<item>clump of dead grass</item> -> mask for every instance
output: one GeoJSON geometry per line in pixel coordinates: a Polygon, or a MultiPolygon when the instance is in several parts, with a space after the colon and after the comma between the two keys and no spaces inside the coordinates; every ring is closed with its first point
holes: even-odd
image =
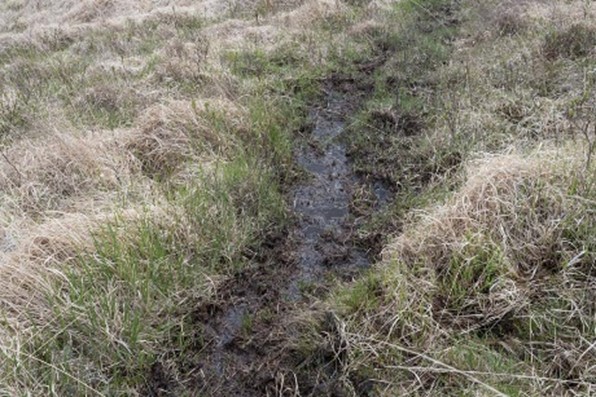
{"type": "Polygon", "coordinates": [[[275,16],[280,22],[284,23],[287,28],[292,29],[301,29],[307,24],[314,24],[327,22],[331,22],[336,18],[340,19],[348,17],[350,13],[349,6],[341,2],[327,0],[317,1],[304,1],[304,3],[292,10],[275,16]]]}
{"type": "MultiPolygon", "coordinates": [[[[403,232],[384,250],[382,262],[377,271],[338,296],[344,315],[335,319],[343,330],[345,377],[370,376],[370,371],[391,385],[385,392],[396,393],[416,384],[423,390],[444,390],[445,384],[462,389],[509,390],[544,391],[541,379],[547,379],[550,395],[565,394],[571,388],[585,391],[594,387],[593,369],[596,357],[590,346],[590,328],[585,325],[593,323],[592,289],[596,274],[594,268],[596,250],[594,212],[594,193],[581,177],[583,157],[580,151],[574,148],[566,150],[540,150],[530,155],[510,154],[491,156],[469,163],[465,183],[444,205],[416,213],[403,232]],[[525,349],[532,349],[529,359],[524,353],[525,349]],[[503,378],[512,382],[505,388],[503,378]],[[521,372],[525,378],[516,378],[521,372]]],[[[339,335],[327,334],[334,341],[339,335]]]]}
{"type": "Polygon", "coordinates": [[[199,102],[193,101],[173,101],[166,105],[158,105],[147,110],[141,117],[138,125],[127,144],[127,148],[139,159],[146,174],[157,177],[170,174],[180,169],[184,162],[202,155],[207,157],[225,154],[226,150],[234,145],[234,134],[243,128],[246,117],[241,109],[229,102],[221,100],[199,102]],[[222,122],[219,126],[212,122],[216,119],[222,122]]]}
{"type": "Polygon", "coordinates": [[[165,47],[162,52],[162,61],[157,64],[155,75],[158,81],[168,84],[200,84],[204,78],[205,72],[205,64],[209,49],[209,42],[204,38],[200,38],[194,42],[184,42],[178,39],[172,39],[165,47]]]}
{"type": "MultiPolygon", "coordinates": [[[[464,293],[490,293],[484,288],[504,277],[520,280],[544,277],[561,271],[565,264],[581,252],[576,246],[568,244],[564,237],[565,230],[569,222],[581,221],[581,214],[567,193],[567,187],[574,183],[573,171],[580,167],[581,156],[569,156],[562,159],[559,153],[547,153],[534,158],[526,159],[513,155],[486,159],[471,166],[474,171],[463,186],[450,203],[425,216],[420,225],[409,230],[397,239],[386,254],[413,267],[420,263],[434,266],[436,276],[465,289],[464,293]],[[480,273],[469,275],[475,280],[466,280],[452,273],[462,271],[461,267],[474,267],[469,258],[482,261],[471,271],[480,273]],[[487,286],[481,277],[494,277],[487,286]],[[487,270],[495,273],[486,275],[487,270]]],[[[495,315],[489,305],[483,315],[486,319],[495,315]]]]}
{"type": "Polygon", "coordinates": [[[73,104],[76,111],[75,117],[80,115],[83,122],[93,125],[105,126],[109,128],[124,126],[131,123],[140,108],[146,101],[141,94],[131,87],[118,87],[114,84],[106,83],[98,83],[86,89],[75,99],[73,104]]]}
{"type": "Polygon", "coordinates": [[[0,167],[0,180],[5,200],[24,213],[40,214],[45,211],[63,210],[72,204],[72,200],[85,195],[117,188],[128,183],[130,172],[135,168],[134,161],[119,149],[119,144],[112,140],[105,140],[98,134],[91,134],[84,138],[65,133],[57,133],[52,137],[53,142],[49,144],[41,140],[24,140],[6,150],[4,159],[0,167]]]}
{"type": "Polygon", "coordinates": [[[517,34],[521,32],[527,28],[527,24],[525,20],[517,13],[513,10],[508,10],[498,14],[500,15],[495,19],[495,24],[497,28],[499,35],[511,36],[517,34]]]}
{"type": "MultiPolygon", "coordinates": [[[[523,260],[518,263],[521,267],[515,270],[520,271],[533,264],[541,262],[539,253],[526,246],[526,241],[534,241],[538,236],[546,237],[559,225],[565,213],[563,199],[566,192],[553,185],[573,169],[552,166],[562,161],[556,152],[533,159],[528,159],[515,155],[507,155],[484,159],[469,166],[468,171],[469,178],[451,203],[429,215],[426,226],[418,228],[424,235],[403,236],[397,241],[398,251],[402,253],[401,259],[411,264],[411,259],[423,257],[425,262],[438,264],[447,262],[440,257],[454,249],[447,243],[469,233],[475,234],[480,232],[495,233],[494,240],[502,242],[507,248],[507,252],[523,255],[523,260]],[[529,230],[531,226],[540,229],[535,231],[529,230]]],[[[575,157],[567,157],[564,161],[569,161],[576,165],[580,165],[575,157]]],[[[551,240],[558,241],[556,236],[551,240]]]]}
{"type": "Polygon", "coordinates": [[[596,45],[596,31],[594,28],[581,23],[577,23],[564,30],[557,30],[552,32],[546,36],[543,46],[543,54],[548,60],[553,60],[561,57],[573,59],[587,56],[594,53],[596,45]]]}
{"type": "Polygon", "coordinates": [[[81,2],[74,7],[70,8],[69,12],[63,17],[66,22],[87,23],[96,20],[100,18],[104,18],[110,15],[114,8],[114,1],[110,0],[86,0],[81,2]]]}
{"type": "MultiPolygon", "coordinates": [[[[51,309],[47,304],[46,295],[52,291],[50,277],[54,272],[54,277],[59,276],[58,270],[79,258],[81,254],[92,249],[93,243],[90,232],[96,225],[96,219],[77,212],[63,217],[35,224],[20,223],[19,230],[5,229],[6,237],[12,240],[12,245],[0,253],[0,270],[2,289],[1,305],[3,314],[15,331],[26,332],[33,323],[41,324],[51,319],[50,315],[51,309]]],[[[10,346],[15,334],[9,334],[7,339],[0,339],[0,346],[10,346]]]]}

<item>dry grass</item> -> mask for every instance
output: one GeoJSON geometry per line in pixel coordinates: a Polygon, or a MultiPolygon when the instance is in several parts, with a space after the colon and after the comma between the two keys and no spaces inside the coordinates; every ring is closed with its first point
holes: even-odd
{"type": "Polygon", "coordinates": [[[327,345],[340,346],[343,380],[350,388],[359,386],[354,381],[368,376],[379,395],[440,395],[449,390],[458,390],[462,393],[497,395],[569,395],[589,393],[595,386],[593,339],[594,231],[594,196],[570,193],[578,181],[577,169],[581,169],[581,156],[572,151],[542,151],[529,155],[509,154],[489,157],[469,164],[465,184],[444,204],[427,212],[416,214],[403,233],[390,243],[374,273],[338,296],[342,315],[334,320],[337,325],[323,334],[329,338],[327,345]]]}
{"type": "MultiPolygon", "coordinates": [[[[284,114],[277,107],[294,106],[302,80],[316,80],[330,69],[348,70],[355,59],[364,64],[371,48],[403,54],[388,33],[408,22],[392,20],[393,1],[356,2],[327,0],[249,1],[156,1],[92,0],[83,2],[11,0],[0,4],[0,144],[0,290],[0,350],[4,372],[0,370],[0,395],[142,394],[154,362],[166,360],[179,390],[189,392],[185,357],[172,359],[167,352],[196,352],[199,328],[189,316],[197,302],[213,293],[213,280],[242,264],[242,249],[255,241],[282,209],[269,156],[282,163],[291,152],[282,132],[294,125],[298,107],[284,114]]],[[[468,3],[452,56],[417,81],[411,80],[427,53],[442,52],[443,46],[424,39],[399,42],[427,46],[408,50],[405,63],[388,62],[378,74],[398,72],[397,80],[415,81],[408,89],[433,116],[409,130],[424,129],[420,136],[391,135],[383,145],[405,144],[392,171],[403,176],[400,183],[438,181],[468,163],[463,184],[446,204],[411,215],[411,222],[386,250],[379,272],[341,294],[342,314],[331,319],[326,341],[340,361],[341,382],[355,394],[361,379],[378,379],[378,394],[490,394],[511,387],[512,394],[556,394],[589,392],[594,389],[593,321],[593,192],[587,188],[593,166],[586,166],[584,144],[591,141],[593,87],[588,83],[593,70],[594,2],[526,1],[468,3]],[[473,161],[471,153],[494,153],[473,161]],[[503,156],[504,147],[517,147],[503,156]]],[[[423,112],[399,99],[399,108],[381,102],[375,114],[391,122],[422,121],[423,112]]]]}
{"type": "Polygon", "coordinates": [[[0,31],[4,32],[15,31],[22,31],[42,29],[48,26],[57,26],[63,24],[74,26],[85,24],[103,24],[116,20],[121,20],[125,18],[139,18],[164,13],[170,13],[174,8],[178,13],[191,12],[196,12],[207,18],[221,17],[233,7],[233,2],[218,2],[211,0],[196,2],[185,0],[138,2],[123,0],[100,0],[72,1],[66,0],[41,3],[37,1],[15,0],[4,4],[0,21],[0,31]]]}
{"type": "MultiPolygon", "coordinates": [[[[481,301],[474,296],[466,297],[472,307],[465,302],[459,309],[470,309],[475,311],[473,320],[474,326],[506,316],[508,310],[516,310],[524,306],[525,298],[514,295],[522,291],[517,287],[510,291],[502,291],[498,284],[507,280],[486,280],[487,277],[504,277],[518,281],[545,277],[560,270],[564,264],[573,261],[574,266],[583,267],[589,273],[592,257],[575,257],[582,252],[574,241],[566,241],[565,228],[591,221],[583,218],[584,203],[573,203],[578,198],[568,195],[568,190],[574,182],[576,169],[581,169],[581,157],[575,153],[566,156],[560,152],[550,152],[545,151],[532,158],[509,155],[484,159],[469,166],[468,177],[465,184],[447,204],[423,216],[421,221],[401,235],[385,253],[387,260],[397,260],[415,268],[419,264],[431,264],[439,278],[446,277],[465,294],[468,288],[470,292],[487,287],[495,288],[486,296],[487,301],[481,301]],[[473,274],[474,280],[464,280],[454,269],[460,260],[476,260],[475,254],[484,261],[479,274],[473,274]],[[475,244],[484,245],[495,252],[475,252],[479,247],[475,244]],[[502,312],[495,309],[502,304],[501,298],[509,299],[502,312]],[[497,269],[490,269],[490,260],[496,260],[497,269]]],[[[441,302],[449,303],[450,297],[446,296],[441,302]]],[[[450,323],[455,326],[458,321],[451,319],[450,323]]]]}
{"type": "MultiPolygon", "coordinates": [[[[424,258],[424,262],[440,265],[450,262],[443,259],[446,252],[454,251],[451,241],[455,242],[467,235],[473,236],[484,231],[492,234],[492,239],[501,243],[505,255],[520,255],[519,259],[513,262],[520,267],[513,270],[520,275],[527,271],[522,266],[543,263],[541,256],[549,257],[549,252],[534,251],[528,242],[542,239],[560,243],[561,237],[552,235],[569,209],[563,204],[566,192],[558,187],[562,180],[570,179],[569,173],[581,168],[581,157],[574,153],[565,157],[559,152],[550,153],[546,150],[537,158],[530,158],[517,155],[487,156],[469,165],[465,174],[469,175],[464,185],[450,203],[427,215],[427,219],[416,230],[424,231],[424,236],[411,236],[406,233],[397,240],[396,245],[403,261],[410,264],[412,258],[424,258]]],[[[557,251],[562,254],[561,247],[556,247],[551,254],[557,251]]]]}
{"type": "MultiPolygon", "coordinates": [[[[10,326],[21,332],[26,331],[31,322],[38,322],[41,316],[45,322],[50,318],[49,314],[50,310],[44,302],[44,292],[51,289],[45,276],[57,266],[63,266],[74,261],[84,250],[93,248],[90,232],[94,225],[94,220],[82,214],[71,214],[59,219],[47,221],[39,225],[27,225],[21,222],[19,230],[4,229],[4,241],[11,241],[11,244],[6,246],[1,255],[3,265],[0,270],[2,275],[2,300],[3,312],[10,326]],[[30,315],[40,316],[37,318],[29,318],[30,315]]],[[[2,344],[9,344],[14,335],[9,338],[2,338],[2,344]]]]}
{"type": "Polygon", "coordinates": [[[162,176],[176,171],[181,165],[190,160],[197,162],[201,157],[205,160],[212,159],[225,155],[234,139],[241,135],[242,130],[246,128],[246,114],[234,104],[225,100],[210,101],[206,100],[202,103],[183,101],[175,101],[165,105],[158,105],[147,110],[141,117],[139,125],[126,144],[127,149],[131,151],[141,161],[144,172],[152,176],[162,176]],[[211,118],[216,114],[226,124],[228,136],[222,134],[225,130],[214,130],[211,118]]]}
{"type": "Polygon", "coordinates": [[[108,133],[101,134],[90,134],[85,138],[79,138],[67,133],[55,133],[50,144],[43,139],[32,141],[23,141],[11,146],[5,153],[5,157],[1,168],[0,181],[6,206],[10,205],[16,211],[34,216],[50,211],[68,211],[80,199],[123,187],[130,183],[131,174],[137,167],[130,155],[122,151],[117,138],[108,133]]]}

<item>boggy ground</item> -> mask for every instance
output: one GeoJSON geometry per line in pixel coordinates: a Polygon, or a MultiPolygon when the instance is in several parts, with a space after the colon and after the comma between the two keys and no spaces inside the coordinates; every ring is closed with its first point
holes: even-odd
{"type": "MultiPolygon", "coordinates": [[[[336,76],[322,83],[323,101],[309,112],[309,130],[303,131],[294,151],[296,162],[305,172],[288,190],[285,197],[293,220],[281,233],[269,237],[252,255],[251,266],[240,271],[216,290],[214,300],[201,304],[196,312],[197,326],[202,327],[205,346],[196,356],[196,379],[201,393],[236,396],[274,395],[287,392],[283,377],[297,363],[289,342],[298,337],[297,318],[314,302],[326,296],[335,279],[351,280],[368,267],[378,253],[372,245],[366,250],[359,245],[356,237],[357,221],[361,222],[366,218],[353,210],[354,191],[369,190],[372,203],[387,200],[387,190],[379,183],[376,190],[385,189],[383,197],[375,197],[374,190],[353,172],[345,143],[346,126],[362,102],[367,90],[336,76]]],[[[315,393],[331,393],[335,387],[332,380],[319,385],[316,380],[301,379],[304,393],[309,386],[315,393]]],[[[164,377],[160,371],[157,378],[164,377]]]]}
{"type": "Polygon", "coordinates": [[[594,316],[595,221],[594,3],[582,1],[348,0],[191,2],[63,1],[52,2],[17,0],[0,3],[0,145],[0,395],[388,395],[592,395],[595,389],[594,316]],[[317,139],[317,118],[332,131],[345,124],[338,139],[317,139]],[[329,175],[338,180],[327,193],[329,175]]]}

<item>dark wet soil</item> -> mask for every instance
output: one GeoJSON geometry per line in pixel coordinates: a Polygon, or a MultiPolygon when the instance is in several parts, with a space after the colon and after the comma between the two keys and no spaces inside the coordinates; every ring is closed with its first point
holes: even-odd
{"type": "Polygon", "coordinates": [[[299,219],[291,237],[297,243],[294,248],[297,270],[289,287],[288,296],[295,301],[301,298],[300,288],[319,281],[330,266],[341,266],[344,273],[351,273],[369,265],[370,261],[367,253],[350,244],[353,226],[350,220],[353,191],[358,185],[358,179],[353,173],[344,145],[339,138],[345,132],[347,113],[352,108],[345,95],[332,91],[327,94],[325,107],[313,110],[311,115],[314,125],[309,144],[299,148],[296,157],[296,162],[309,173],[309,179],[292,190],[291,199],[293,212],[299,219]]]}
{"type": "Polygon", "coordinates": [[[349,279],[371,264],[372,253],[359,247],[354,236],[358,213],[352,204],[357,189],[367,189],[374,207],[380,207],[390,199],[390,192],[381,182],[365,184],[354,173],[341,138],[346,132],[346,123],[356,106],[354,99],[345,90],[327,89],[324,104],[313,109],[310,115],[313,129],[295,151],[295,161],[304,169],[307,176],[288,193],[288,204],[297,221],[281,235],[271,236],[265,247],[266,254],[253,258],[254,265],[242,271],[219,288],[216,302],[207,302],[197,309],[197,324],[202,324],[205,344],[196,359],[195,377],[199,395],[214,396],[266,396],[280,381],[280,367],[285,359],[287,342],[298,335],[298,331],[289,320],[312,302],[312,296],[321,297],[329,286],[329,279],[336,278],[349,279]]]}

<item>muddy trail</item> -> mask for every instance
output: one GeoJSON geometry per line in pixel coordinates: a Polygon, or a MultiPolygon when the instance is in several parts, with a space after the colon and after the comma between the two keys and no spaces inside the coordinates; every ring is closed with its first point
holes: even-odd
{"type": "MultiPolygon", "coordinates": [[[[357,104],[349,89],[330,86],[325,89],[325,102],[310,111],[311,129],[300,146],[295,149],[295,161],[305,171],[306,177],[290,190],[287,200],[295,221],[282,235],[271,236],[260,250],[265,253],[252,258],[253,265],[241,271],[221,286],[214,301],[201,304],[193,315],[197,324],[202,324],[201,339],[205,342],[193,362],[195,377],[200,395],[217,396],[248,396],[283,395],[283,369],[292,353],[288,343],[298,337],[298,330],[292,319],[312,302],[314,297],[323,297],[333,278],[350,279],[370,265],[375,252],[361,248],[354,237],[359,220],[353,205],[355,190],[367,189],[374,203],[373,208],[380,209],[390,198],[389,191],[381,183],[368,184],[354,174],[345,144],[342,140],[350,115],[356,111],[357,104]]],[[[157,384],[167,389],[167,379],[160,379],[162,371],[156,371],[157,384]]],[[[313,379],[311,388],[320,388],[313,379]]]]}

